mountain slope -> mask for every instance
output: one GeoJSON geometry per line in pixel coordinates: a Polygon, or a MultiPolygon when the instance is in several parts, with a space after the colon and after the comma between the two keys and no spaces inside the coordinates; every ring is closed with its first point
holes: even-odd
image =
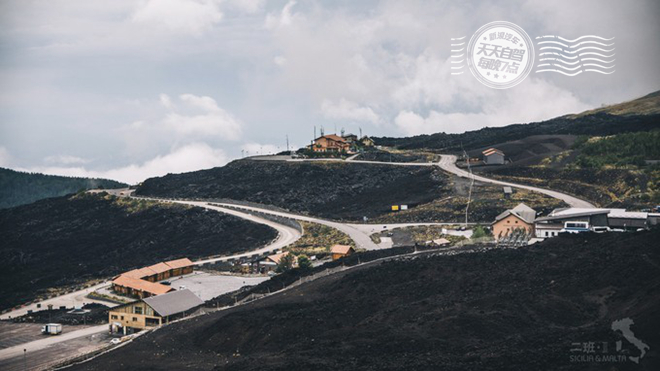
{"type": "Polygon", "coordinates": [[[95,189],[101,187],[106,189],[127,187],[128,185],[113,180],[103,179],[70,177],[47,175],[35,173],[28,173],[16,171],[10,169],[0,168],[0,209],[12,207],[31,203],[44,198],[57,197],[74,193],[82,189],[95,189]]]}
{"type": "Polygon", "coordinates": [[[586,111],[576,115],[568,115],[568,117],[573,118],[599,113],[606,113],[612,115],[655,115],[660,114],[660,90],[642,97],[629,101],[586,111]]]}
{"type": "Polygon", "coordinates": [[[660,236],[660,229],[648,232],[561,236],[530,247],[446,256],[420,255],[415,259],[403,259],[365,266],[322,278],[255,302],[171,325],[141,337],[126,346],[81,365],[74,366],[73,370],[111,371],[129,368],[139,370],[199,369],[212,370],[497,370],[590,370],[613,369],[656,370],[660,364],[657,349],[660,339],[660,254],[654,243],[660,236]],[[638,365],[628,360],[620,363],[571,362],[571,356],[585,354],[571,352],[574,343],[607,341],[609,354],[640,355],[639,350],[611,328],[613,321],[632,318],[634,335],[651,347],[638,365]],[[620,340],[625,353],[617,353],[615,343],[620,340]]]}
{"type": "Polygon", "coordinates": [[[151,264],[170,258],[187,257],[191,259],[254,249],[275,238],[278,233],[269,227],[224,214],[196,208],[109,196],[82,193],[74,196],[46,199],[30,204],[0,211],[0,279],[3,283],[0,287],[0,309],[22,303],[44,293],[50,288],[82,283],[95,278],[107,278],[126,270],[151,264]]]}
{"type": "Polygon", "coordinates": [[[364,216],[373,217],[389,212],[391,205],[407,204],[412,205],[426,203],[443,196],[447,191],[448,178],[440,171],[430,167],[419,168],[349,163],[316,162],[312,163],[273,161],[255,161],[247,159],[232,162],[223,167],[181,174],[172,174],[144,181],[136,190],[137,195],[166,197],[203,198],[207,199],[222,198],[254,202],[330,218],[360,219],[364,216]]]}
{"type": "Polygon", "coordinates": [[[513,124],[501,127],[488,128],[457,134],[438,133],[401,138],[383,137],[374,139],[378,145],[397,147],[403,149],[427,149],[458,152],[464,149],[471,150],[488,146],[493,146],[499,143],[518,140],[535,135],[610,135],[631,132],[647,131],[660,128],[660,91],[631,101],[584,112],[576,115],[567,115],[540,122],[524,124],[513,124]]]}

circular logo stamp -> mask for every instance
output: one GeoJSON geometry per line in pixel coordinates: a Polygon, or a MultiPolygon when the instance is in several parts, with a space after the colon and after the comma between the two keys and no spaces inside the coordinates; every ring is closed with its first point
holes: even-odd
{"type": "Polygon", "coordinates": [[[492,88],[503,89],[512,87],[524,80],[531,71],[534,63],[534,48],[531,39],[523,29],[513,23],[502,21],[497,21],[486,24],[476,31],[470,40],[466,53],[469,68],[472,74],[483,84],[492,88]]]}

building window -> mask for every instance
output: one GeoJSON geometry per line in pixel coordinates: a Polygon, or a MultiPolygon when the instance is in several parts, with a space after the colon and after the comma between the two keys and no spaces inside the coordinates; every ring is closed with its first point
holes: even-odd
{"type": "Polygon", "coordinates": [[[510,223],[510,220],[507,220],[507,223],[510,223]]]}
{"type": "Polygon", "coordinates": [[[134,308],[134,314],[142,314],[142,307],[137,306],[135,307],[134,308]]]}
{"type": "Polygon", "coordinates": [[[133,317],[132,320],[133,322],[137,322],[138,321],[137,317],[133,317]]]}
{"type": "Polygon", "coordinates": [[[121,320],[124,320],[124,316],[121,316],[121,320]]]}
{"type": "Polygon", "coordinates": [[[111,319],[116,320],[117,320],[118,317],[115,315],[111,315],[111,319]]]}
{"type": "Polygon", "coordinates": [[[518,224],[518,221],[516,219],[515,223],[518,224]]]}

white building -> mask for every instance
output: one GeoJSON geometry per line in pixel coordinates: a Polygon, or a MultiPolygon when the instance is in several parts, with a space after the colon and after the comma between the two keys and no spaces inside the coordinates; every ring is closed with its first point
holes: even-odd
{"type": "Polygon", "coordinates": [[[488,165],[501,165],[505,163],[505,159],[504,154],[503,152],[495,148],[490,148],[482,152],[483,156],[484,163],[488,165]]]}

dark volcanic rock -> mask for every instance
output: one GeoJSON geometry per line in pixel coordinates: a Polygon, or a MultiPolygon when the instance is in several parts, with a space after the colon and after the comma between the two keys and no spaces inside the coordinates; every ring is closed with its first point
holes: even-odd
{"type": "Polygon", "coordinates": [[[560,236],[537,245],[515,250],[498,250],[449,256],[426,256],[363,266],[314,281],[252,303],[174,324],[142,337],[125,347],[73,368],[75,370],[170,369],[245,370],[531,370],[657,370],[660,365],[660,254],[657,248],[660,229],[647,232],[560,236]],[[638,365],[629,361],[620,363],[572,362],[574,343],[607,342],[609,354],[640,355],[639,350],[611,328],[612,321],[630,317],[634,322],[631,331],[651,348],[638,365]],[[616,341],[621,341],[624,353],[616,353],[616,341]]]}
{"type": "Polygon", "coordinates": [[[106,278],[126,270],[155,263],[164,259],[186,257],[193,259],[212,255],[243,251],[254,249],[276,237],[277,232],[269,227],[224,214],[195,208],[133,200],[119,200],[110,196],[84,194],[71,197],[63,197],[44,200],[28,205],[0,211],[0,251],[2,258],[0,262],[0,308],[4,308],[30,300],[48,288],[80,283],[95,278],[106,278]]]}
{"type": "Polygon", "coordinates": [[[391,205],[407,204],[411,205],[427,203],[448,193],[444,188],[447,183],[447,176],[439,170],[431,167],[402,167],[386,165],[358,164],[328,162],[306,163],[240,160],[222,167],[182,174],[173,174],[147,180],[137,189],[136,194],[150,196],[211,199],[220,198],[247,201],[276,206],[298,212],[304,212],[323,217],[341,219],[359,219],[364,216],[373,217],[389,212],[391,205]]]}

